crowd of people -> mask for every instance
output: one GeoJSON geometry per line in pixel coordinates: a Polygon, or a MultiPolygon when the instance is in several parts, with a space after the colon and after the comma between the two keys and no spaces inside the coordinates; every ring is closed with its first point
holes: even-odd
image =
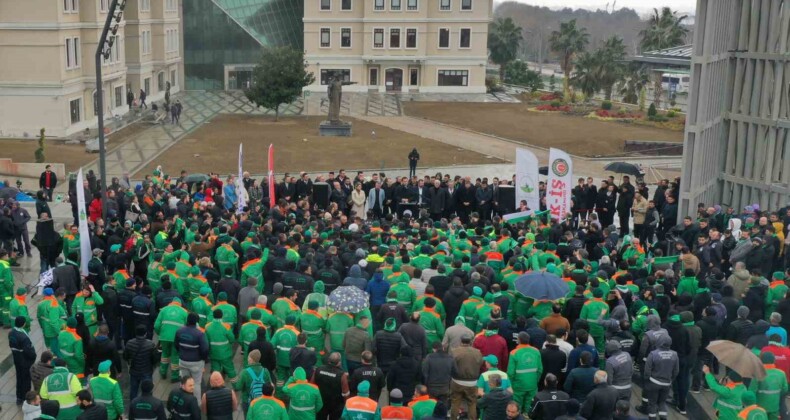
{"type": "MultiPolygon", "coordinates": [[[[36,232],[31,241],[41,257],[42,299],[28,306],[28,289],[16,288],[11,265],[27,251],[6,239],[0,242],[0,273],[3,325],[14,326],[9,335],[17,377],[17,400],[28,419],[201,419],[230,419],[238,409],[250,418],[295,419],[591,419],[667,419],[669,406],[685,415],[689,392],[714,392],[718,419],[784,418],[790,361],[786,330],[790,327],[790,295],[785,232],[790,223],[790,207],[771,212],[752,205],[740,211],[701,204],[696,218],[676,219],[680,179],[659,182],[650,201],[647,186],[608,178],[597,189],[591,179],[581,179],[573,192],[573,212],[559,220],[545,216],[545,185],[541,185],[541,206],[527,222],[503,223],[502,181],[445,176],[387,178],[382,172],[348,178],[343,170],[316,178],[286,175],[275,186],[271,208],[268,185],[248,176],[197,180],[184,171],[175,179],[158,169],[138,185],[113,178],[104,197],[94,175],[78,186],[71,178],[69,195],[75,221],[57,230],[47,203],[52,190],[38,194],[36,232]],[[718,363],[706,346],[719,338],[743,344],[761,358],[769,375],[762,380],[746,378],[718,363]],[[532,272],[544,272],[564,280],[568,295],[553,301],[534,299],[517,291],[517,279],[532,272]],[[364,308],[352,313],[331,305],[333,291],[347,286],[367,293],[364,308]],[[88,214],[91,257],[84,268],[78,221],[82,209],[88,214]],[[164,401],[153,396],[155,371],[174,386],[164,401]],[[47,350],[37,354],[28,335],[32,327],[41,329],[47,350]],[[631,406],[634,377],[642,387],[642,404],[631,406]],[[316,184],[331,183],[331,191],[322,203],[316,184]],[[77,187],[94,200],[78,209],[77,187]],[[128,375],[128,401],[118,379],[128,375]]],[[[55,187],[56,180],[42,174],[42,187],[55,187]]]]}

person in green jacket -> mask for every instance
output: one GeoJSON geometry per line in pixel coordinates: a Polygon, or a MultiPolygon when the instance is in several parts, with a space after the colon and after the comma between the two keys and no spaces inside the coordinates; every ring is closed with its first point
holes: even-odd
{"type": "Polygon", "coordinates": [[[227,293],[221,291],[217,296],[217,302],[212,309],[213,313],[219,310],[223,313],[222,320],[231,326],[231,330],[235,332],[238,320],[238,311],[235,306],[227,302],[227,293]]]}
{"type": "Polygon", "coordinates": [[[148,284],[152,291],[153,300],[155,300],[157,294],[161,288],[161,279],[163,275],[167,274],[166,266],[162,263],[163,255],[160,251],[153,254],[153,261],[149,264],[146,277],[148,284]]]}
{"type": "Polygon", "coordinates": [[[416,292],[409,285],[408,275],[404,276],[401,276],[396,284],[392,286],[390,290],[396,292],[398,303],[404,307],[407,313],[412,313],[414,304],[416,300],[416,292]]]}
{"type": "MultiPolygon", "coordinates": [[[[779,302],[784,299],[789,289],[786,283],[786,277],[784,272],[778,271],[772,274],[773,280],[770,284],[767,293],[765,314],[767,318],[771,313],[775,312],[776,307],[779,302]]],[[[759,401],[759,394],[758,399],[759,401]]]]}
{"type": "Polygon", "coordinates": [[[294,371],[293,376],[285,383],[283,391],[289,398],[289,402],[288,415],[291,420],[313,420],[317,418],[317,414],[323,406],[321,394],[317,385],[308,382],[305,370],[301,367],[297,367],[294,371]]]}
{"type": "Polygon", "coordinates": [[[242,346],[244,366],[245,368],[247,365],[247,360],[249,348],[249,344],[257,339],[257,332],[259,328],[267,328],[260,319],[261,317],[261,311],[253,307],[251,312],[251,316],[248,322],[244,323],[240,328],[238,341],[242,346]]]}
{"type": "Polygon", "coordinates": [[[440,342],[443,340],[445,332],[445,328],[440,316],[435,309],[436,305],[436,301],[432,298],[427,298],[424,302],[425,308],[417,313],[420,315],[419,323],[424,329],[426,334],[427,344],[430,349],[434,342],[440,342]]]}
{"type": "Polygon", "coordinates": [[[74,317],[69,317],[66,324],[66,328],[58,334],[58,343],[59,357],[65,360],[69,371],[75,374],[81,382],[85,382],[85,355],[83,351],[83,341],[76,331],[77,321],[74,317]]]}
{"type": "Polygon", "coordinates": [[[319,301],[312,300],[307,303],[307,310],[300,315],[300,324],[302,331],[307,337],[307,347],[312,349],[320,356],[325,355],[325,338],[326,320],[319,311],[319,301]]]}
{"type": "MultiPolygon", "coordinates": [[[[263,269],[266,258],[260,258],[260,250],[255,249],[248,253],[247,254],[248,260],[242,267],[240,283],[241,287],[246,287],[248,279],[252,277],[257,278],[258,280],[256,287],[259,293],[263,293],[264,284],[263,269]],[[255,258],[250,258],[251,255],[255,258]]],[[[268,256],[268,248],[264,250],[264,256],[268,256]]]]}
{"type": "Polygon", "coordinates": [[[99,363],[98,367],[99,375],[92,378],[89,383],[89,387],[93,395],[95,402],[103,404],[107,410],[107,419],[115,419],[124,413],[123,395],[119,382],[110,377],[110,370],[112,362],[108,359],[99,363]]]}
{"type": "Polygon", "coordinates": [[[53,361],[54,367],[53,372],[44,379],[39,393],[42,399],[54,400],[59,402],[59,411],[57,416],[57,420],[74,420],[82,413],[76,401],[76,395],[83,387],[77,375],[70,372],[66,365],[66,361],[58,358],[53,361]]]}
{"type": "MultiPolygon", "coordinates": [[[[788,382],[784,371],[776,368],[775,361],[775,355],[770,352],[762,352],[761,359],[765,366],[766,372],[766,376],[763,380],[759,380],[752,379],[748,389],[756,394],[756,398],[758,405],[766,411],[769,419],[774,420],[778,420],[780,411],[780,403],[788,392],[788,382]]],[[[744,402],[744,406],[751,405],[744,402]]]]}
{"type": "Polygon", "coordinates": [[[443,323],[446,318],[446,311],[444,305],[442,301],[439,297],[435,296],[435,289],[433,285],[428,285],[425,290],[425,294],[417,298],[413,307],[413,311],[416,312],[421,310],[425,307],[424,303],[426,299],[431,298],[435,301],[435,310],[440,316],[443,323]]]}
{"type": "Polygon", "coordinates": [[[705,380],[709,387],[717,396],[713,406],[718,412],[718,420],[737,420],[739,413],[743,407],[741,397],[747,389],[741,380],[741,376],[737,372],[730,370],[727,375],[727,381],[723,385],[718,383],[717,379],[711,374],[708,366],[704,365],[702,369],[705,376],[705,380]]]}
{"type": "Polygon", "coordinates": [[[160,310],[154,324],[154,329],[159,337],[159,342],[162,352],[159,371],[162,379],[167,378],[168,368],[172,369],[171,378],[172,383],[178,381],[179,377],[179,356],[177,348],[174,346],[175,334],[180,328],[185,326],[187,320],[188,312],[182,305],[181,298],[175,297],[172,302],[160,310]]]}
{"type": "MultiPolygon", "coordinates": [[[[299,307],[295,302],[299,292],[295,289],[290,289],[286,296],[278,298],[271,306],[273,314],[277,318],[279,325],[285,325],[285,319],[290,315],[292,315],[298,319],[301,311],[299,307]]],[[[277,285],[275,284],[275,290],[277,285]]]]}
{"type": "Polygon", "coordinates": [[[0,250],[0,308],[1,312],[0,320],[5,327],[13,327],[13,322],[10,316],[10,304],[14,294],[14,279],[9,258],[8,252],[4,250],[0,250]]]}
{"type": "Polygon", "coordinates": [[[345,355],[343,342],[345,333],[347,329],[354,327],[355,324],[353,316],[345,312],[336,312],[331,314],[326,323],[326,330],[329,335],[329,341],[330,353],[336,352],[340,354],[344,369],[345,369],[345,355]]]}
{"type": "Polygon", "coordinates": [[[482,288],[475,286],[473,289],[473,294],[462,303],[459,315],[463,316],[467,327],[476,333],[480,331],[477,327],[477,321],[475,317],[476,312],[479,305],[484,304],[484,302],[482,298],[483,292],[482,288]]]}
{"type": "Polygon", "coordinates": [[[312,293],[308,294],[304,301],[302,308],[302,311],[306,311],[308,309],[308,305],[310,301],[316,301],[318,305],[318,309],[314,309],[321,315],[321,317],[325,319],[328,317],[329,313],[327,305],[328,297],[325,293],[325,285],[323,281],[319,280],[314,283],[314,284],[312,293]]]}
{"type": "Polygon", "coordinates": [[[269,384],[273,386],[273,381],[271,372],[260,364],[261,353],[256,349],[248,353],[245,363],[245,368],[241,370],[238,386],[241,393],[241,399],[244,413],[246,414],[252,401],[262,395],[256,395],[256,390],[252,390],[254,382],[261,382],[265,384],[269,384]]]}
{"type": "Polygon", "coordinates": [[[346,401],[345,406],[341,415],[341,420],[377,420],[381,419],[381,410],[377,402],[369,398],[370,382],[366,380],[358,384],[357,389],[357,396],[348,398],[346,401]]]}
{"type": "Polygon", "coordinates": [[[199,325],[201,328],[205,328],[212,315],[212,310],[213,304],[209,298],[212,290],[208,287],[204,287],[200,289],[200,295],[191,301],[191,305],[192,311],[198,315],[199,325]]]}
{"type": "Polygon", "coordinates": [[[274,394],[274,387],[267,383],[262,388],[263,395],[251,401],[249,409],[246,418],[264,420],[289,420],[289,418],[285,403],[273,396],[274,394]]]}
{"type": "Polygon", "coordinates": [[[238,264],[239,256],[234,249],[231,243],[225,243],[217,248],[215,255],[216,260],[218,264],[219,272],[224,274],[226,272],[226,268],[230,268],[232,271],[232,277],[238,278],[238,264]]]}
{"type": "Polygon", "coordinates": [[[284,326],[275,332],[271,341],[275,348],[276,360],[276,367],[277,389],[281,388],[284,384],[286,379],[290,376],[290,350],[297,345],[297,339],[300,332],[295,326],[296,318],[294,315],[287,315],[284,326]]]}
{"type": "Polygon", "coordinates": [[[415,393],[412,401],[408,403],[408,407],[412,409],[413,415],[413,419],[422,419],[425,417],[431,417],[437,404],[437,400],[430,397],[427,387],[421,384],[415,387],[415,393]]]}
{"type": "Polygon", "coordinates": [[[78,313],[83,313],[86,325],[90,332],[91,336],[95,336],[98,326],[98,319],[97,306],[104,304],[104,301],[100,294],[95,291],[94,286],[90,284],[86,284],[82,291],[77,294],[72,304],[72,313],[76,315],[78,313]]]}
{"type": "Polygon", "coordinates": [[[64,319],[66,316],[66,311],[58,302],[54,295],[53,289],[49,288],[45,288],[43,293],[44,297],[37,307],[37,319],[41,327],[45,342],[47,348],[53,351],[54,354],[59,355],[58,344],[58,336],[60,332],[65,324],[64,319]]]}
{"type": "Polygon", "coordinates": [[[603,299],[603,292],[599,287],[593,291],[594,298],[584,303],[579,318],[587,320],[590,327],[590,333],[593,337],[595,342],[596,348],[600,354],[604,354],[605,346],[605,334],[604,327],[598,322],[599,318],[605,319],[609,319],[608,312],[609,306],[603,299]]]}
{"type": "Polygon", "coordinates": [[[514,350],[510,352],[509,358],[507,376],[511,379],[511,383],[513,390],[513,398],[522,412],[526,412],[531,409],[532,402],[537,392],[539,379],[543,371],[542,358],[539,350],[529,345],[530,337],[525,331],[518,334],[519,345],[514,350]]]}
{"type": "Polygon", "coordinates": [[[200,295],[200,290],[205,287],[208,287],[208,282],[206,278],[201,274],[200,267],[196,265],[190,268],[190,272],[188,277],[186,281],[185,294],[186,292],[185,298],[190,301],[196,298],[200,295]]]}
{"type": "Polygon", "coordinates": [[[211,362],[211,370],[222,373],[226,373],[230,379],[230,383],[234,386],[238,380],[237,375],[233,361],[233,351],[232,346],[235,340],[230,324],[223,322],[223,315],[222,311],[217,309],[213,311],[213,320],[207,324],[205,333],[209,346],[209,355],[211,362]]]}
{"type": "Polygon", "coordinates": [[[255,306],[248,307],[246,318],[251,319],[252,310],[259,310],[261,314],[261,318],[260,319],[267,328],[267,337],[271,337],[274,331],[280,326],[279,321],[267,307],[268,299],[266,295],[259,295],[255,306]]]}
{"type": "Polygon", "coordinates": [[[10,304],[10,308],[9,310],[11,319],[15,319],[18,317],[22,317],[26,320],[24,328],[26,332],[30,332],[31,319],[28,310],[26,303],[26,298],[27,288],[21,287],[16,290],[16,295],[10,304]]]}
{"type": "Polygon", "coordinates": [[[698,284],[698,280],[694,274],[694,271],[691,269],[686,269],[677,286],[676,295],[679,296],[686,294],[692,297],[696,295],[698,284]]]}
{"type": "Polygon", "coordinates": [[[776,419],[779,417],[771,417],[770,415],[763,406],[757,404],[757,396],[751,391],[745,391],[741,397],[744,408],[739,412],[738,417],[739,420],[761,420],[776,419]]]}

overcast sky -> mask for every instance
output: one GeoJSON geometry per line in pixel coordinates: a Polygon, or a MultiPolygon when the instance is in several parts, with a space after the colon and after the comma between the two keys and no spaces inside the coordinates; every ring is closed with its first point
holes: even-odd
{"type": "MultiPolygon", "coordinates": [[[[667,6],[685,13],[692,13],[696,7],[696,0],[658,0],[654,1],[642,0],[616,0],[616,8],[628,7],[637,10],[640,14],[649,12],[655,7],[662,7],[667,6]]],[[[562,8],[566,7],[577,8],[582,8],[594,10],[599,8],[605,10],[607,3],[611,4],[614,0],[514,0],[523,3],[541,6],[546,6],[552,8],[562,8]]]]}

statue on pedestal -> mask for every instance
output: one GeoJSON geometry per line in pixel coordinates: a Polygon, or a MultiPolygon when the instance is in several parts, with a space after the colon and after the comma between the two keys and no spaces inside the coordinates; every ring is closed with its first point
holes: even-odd
{"type": "Polygon", "coordinates": [[[327,93],[329,104],[328,121],[334,124],[341,123],[340,116],[340,112],[342,100],[342,87],[346,85],[351,85],[356,83],[343,80],[343,76],[339,73],[335,73],[330,80],[328,84],[327,93]]]}

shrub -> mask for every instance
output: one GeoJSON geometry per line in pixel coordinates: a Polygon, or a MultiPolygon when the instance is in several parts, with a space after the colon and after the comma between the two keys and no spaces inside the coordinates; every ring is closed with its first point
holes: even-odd
{"type": "Polygon", "coordinates": [[[546,93],[548,94],[544,94],[540,95],[539,99],[542,101],[554,101],[558,99],[560,97],[555,93],[546,93]]]}
{"type": "Polygon", "coordinates": [[[40,136],[38,140],[38,145],[39,147],[35,150],[34,154],[36,163],[45,163],[45,129],[41,127],[40,132],[40,136]]]}
{"type": "Polygon", "coordinates": [[[667,112],[666,117],[670,118],[674,118],[676,115],[675,111],[671,110],[667,112]]]}
{"type": "Polygon", "coordinates": [[[612,102],[610,101],[603,101],[601,105],[601,109],[606,110],[608,110],[607,111],[612,109],[612,102]]]}
{"type": "Polygon", "coordinates": [[[486,88],[488,93],[497,92],[503,91],[502,90],[502,89],[498,82],[496,78],[490,77],[486,77],[485,82],[486,88]]]}
{"type": "Polygon", "coordinates": [[[562,105],[560,101],[556,100],[555,100],[550,103],[550,106],[554,108],[558,108],[562,105]]]}
{"type": "Polygon", "coordinates": [[[648,117],[655,117],[657,114],[657,110],[655,104],[656,103],[652,103],[649,108],[647,113],[648,117]]]}

